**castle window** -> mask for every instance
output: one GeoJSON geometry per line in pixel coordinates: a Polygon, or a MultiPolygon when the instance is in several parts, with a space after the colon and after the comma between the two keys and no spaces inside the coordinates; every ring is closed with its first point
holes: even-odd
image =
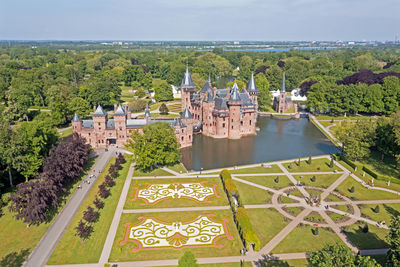
{"type": "Polygon", "coordinates": [[[252,125],[252,121],[250,119],[249,124],[250,125],[252,125]]]}
{"type": "Polygon", "coordinates": [[[222,127],[225,128],[225,123],[224,124],[223,122],[222,127]]]}
{"type": "Polygon", "coordinates": [[[181,140],[184,141],[184,137],[182,135],[181,140]]]}
{"type": "Polygon", "coordinates": [[[98,124],[100,127],[100,122],[98,124]]]}
{"type": "Polygon", "coordinates": [[[233,129],[233,126],[230,128],[233,129]]]}
{"type": "Polygon", "coordinates": [[[189,135],[189,140],[191,140],[191,135],[189,135]]]}
{"type": "Polygon", "coordinates": [[[184,133],[184,129],[180,130],[183,132],[181,133],[184,133]]]}
{"type": "Polygon", "coordinates": [[[241,126],[243,126],[243,121],[241,121],[241,126]]]}

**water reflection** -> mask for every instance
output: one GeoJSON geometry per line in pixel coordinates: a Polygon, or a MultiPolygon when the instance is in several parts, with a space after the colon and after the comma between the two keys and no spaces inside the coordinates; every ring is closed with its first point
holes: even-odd
{"type": "Polygon", "coordinates": [[[195,136],[193,142],[193,147],[182,149],[183,156],[182,161],[185,166],[188,170],[212,169],[245,164],[257,163],[288,159],[326,154],[336,153],[337,149],[308,119],[290,120],[277,120],[264,117],[259,117],[257,125],[260,129],[257,136],[246,137],[239,140],[220,139],[216,139],[200,135],[195,136]]]}

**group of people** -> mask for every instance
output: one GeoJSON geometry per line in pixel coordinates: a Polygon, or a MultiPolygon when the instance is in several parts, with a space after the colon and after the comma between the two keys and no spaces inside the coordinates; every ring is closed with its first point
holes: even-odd
{"type": "MultiPolygon", "coordinates": [[[[94,178],[96,178],[96,175],[94,174],[95,172],[94,168],[92,171],[93,173],[88,176],[88,179],[84,179],[81,184],[79,184],[77,188],[80,189],[82,188],[82,183],[86,183],[89,184],[91,183],[91,179],[94,178]]],[[[99,170],[99,174],[101,173],[99,170]]]]}

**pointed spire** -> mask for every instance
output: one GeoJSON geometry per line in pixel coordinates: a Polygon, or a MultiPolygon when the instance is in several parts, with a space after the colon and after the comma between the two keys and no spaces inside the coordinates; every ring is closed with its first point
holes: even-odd
{"type": "Polygon", "coordinates": [[[254,78],[254,74],[252,73],[249,81],[247,85],[247,88],[246,88],[249,93],[259,93],[259,91],[256,85],[254,78]]]}
{"type": "Polygon", "coordinates": [[[81,122],[81,120],[77,114],[78,113],[75,113],[73,118],[72,121],[73,122],[81,122]]]}
{"type": "Polygon", "coordinates": [[[101,106],[102,105],[99,105],[96,110],[93,114],[93,116],[107,116],[107,114],[101,106]]]}
{"type": "Polygon", "coordinates": [[[145,114],[144,112],[144,117],[146,117],[150,118],[151,116],[150,110],[148,106],[148,103],[146,103],[145,114]]]}
{"type": "Polygon", "coordinates": [[[232,88],[230,95],[229,101],[232,102],[237,102],[241,101],[239,90],[238,86],[237,85],[236,80],[232,88]]]}
{"type": "Polygon", "coordinates": [[[181,118],[186,119],[190,119],[194,117],[192,115],[188,108],[184,108],[186,109],[181,113],[181,118]]]}
{"type": "Polygon", "coordinates": [[[286,92],[285,89],[285,72],[283,72],[283,80],[282,81],[281,92],[286,92]]]}
{"type": "Polygon", "coordinates": [[[209,76],[208,80],[206,80],[201,90],[199,91],[202,93],[204,93],[212,89],[210,76],[209,76]]]}
{"type": "Polygon", "coordinates": [[[121,105],[119,105],[115,113],[113,114],[116,115],[126,115],[126,114],[121,105]]]}
{"type": "Polygon", "coordinates": [[[188,68],[188,65],[186,65],[186,70],[180,87],[183,88],[195,88],[195,86],[192,80],[191,75],[188,68]]]}
{"type": "Polygon", "coordinates": [[[214,99],[212,93],[211,89],[210,91],[209,89],[207,92],[207,97],[206,101],[208,102],[212,102],[214,99]]]}

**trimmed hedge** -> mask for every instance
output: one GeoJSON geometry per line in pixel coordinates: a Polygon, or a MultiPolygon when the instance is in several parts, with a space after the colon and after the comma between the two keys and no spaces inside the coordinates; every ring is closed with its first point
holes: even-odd
{"type": "Polygon", "coordinates": [[[357,165],[353,162],[345,157],[345,156],[342,155],[340,156],[341,160],[342,160],[351,167],[355,170],[357,167],[357,165]]]}
{"type": "Polygon", "coordinates": [[[235,215],[239,233],[242,237],[244,241],[246,247],[248,247],[252,244],[254,244],[254,250],[258,251],[259,249],[260,251],[261,244],[259,239],[255,232],[253,227],[250,221],[250,219],[244,207],[239,207],[236,212],[235,215]]]}
{"type": "Polygon", "coordinates": [[[379,179],[378,173],[377,175],[375,172],[364,166],[362,168],[363,172],[364,171],[373,177],[373,178],[378,179],[379,179]]]}

